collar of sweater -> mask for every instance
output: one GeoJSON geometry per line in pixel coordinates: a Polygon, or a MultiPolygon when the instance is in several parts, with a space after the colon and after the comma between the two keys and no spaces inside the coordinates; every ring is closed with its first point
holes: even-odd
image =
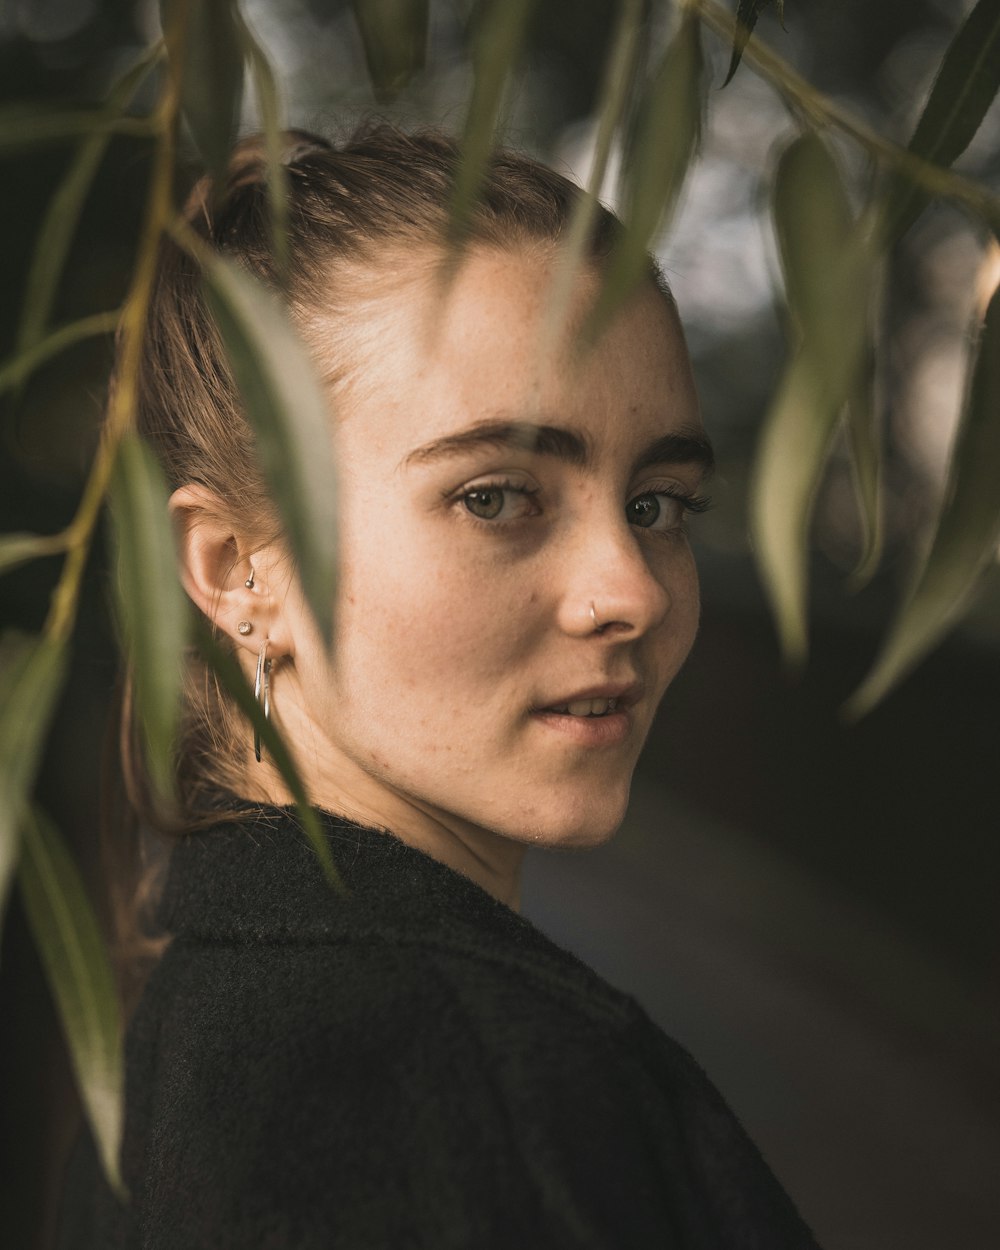
{"type": "Polygon", "coordinates": [[[169,933],[213,940],[320,941],[358,934],[359,930],[414,929],[430,940],[436,931],[453,933],[457,922],[488,929],[508,940],[523,940],[531,925],[468,878],[400,840],[396,835],[320,811],[322,830],[344,888],[340,891],[328,881],[292,807],[262,807],[236,821],[226,821],[178,840],[172,851],[157,919],[169,933]]]}

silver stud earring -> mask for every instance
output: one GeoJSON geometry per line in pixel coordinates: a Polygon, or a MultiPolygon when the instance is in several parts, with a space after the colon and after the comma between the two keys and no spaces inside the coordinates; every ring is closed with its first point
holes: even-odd
{"type": "Polygon", "coordinates": [[[247,589],[253,589],[255,582],[255,574],[252,566],[251,565],[250,576],[246,579],[244,584],[247,589]]]}
{"type": "Polygon", "coordinates": [[[239,634],[243,636],[249,635],[252,631],[253,626],[250,621],[243,620],[243,621],[238,622],[237,629],[239,634]]]}

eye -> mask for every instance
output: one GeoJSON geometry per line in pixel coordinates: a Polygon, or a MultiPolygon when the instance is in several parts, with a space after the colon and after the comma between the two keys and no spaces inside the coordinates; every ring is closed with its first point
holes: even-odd
{"type": "Polygon", "coordinates": [[[626,515],[630,523],[639,527],[656,531],[667,532],[681,528],[687,512],[703,512],[711,505],[709,500],[699,496],[676,494],[664,491],[649,491],[637,496],[626,505],[626,515]]]}
{"type": "Polygon", "coordinates": [[[503,523],[531,515],[537,511],[532,498],[538,491],[508,482],[483,483],[462,493],[460,498],[466,510],[479,520],[503,523]]]}

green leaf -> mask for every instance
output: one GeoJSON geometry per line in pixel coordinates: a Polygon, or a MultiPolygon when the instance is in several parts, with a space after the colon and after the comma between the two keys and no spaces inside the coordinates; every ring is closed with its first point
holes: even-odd
{"type": "Polygon", "coordinates": [[[332,454],[331,409],[311,361],[277,298],[246,272],[222,256],[208,254],[202,265],[209,303],[218,324],[247,417],[255,431],[262,468],[282,518],[306,598],[325,639],[330,642],[337,553],[337,493],[332,454]]]}
{"type": "Polygon", "coordinates": [[[0,916],[3,910],[11,873],[17,860],[19,834],[39,764],[45,736],[65,674],[66,650],[63,644],[45,636],[37,637],[8,632],[0,648],[0,916]]]}
{"type": "Polygon", "coordinates": [[[622,0],[618,22],[606,67],[598,108],[598,129],[589,186],[574,208],[562,250],[547,313],[548,323],[547,333],[554,339],[562,328],[575,281],[588,247],[601,188],[603,184],[614,137],[624,116],[635,71],[637,46],[645,5],[643,0],[622,0]]]}
{"type": "MultiPolygon", "coordinates": [[[[109,130],[103,129],[89,133],[82,142],[61,184],[50,202],[38,238],[28,278],[17,343],[18,351],[22,352],[36,345],[42,337],[49,319],[56,291],[84,202],[111,137],[109,130]]],[[[122,76],[109,93],[107,107],[114,114],[125,108],[142,81],[162,54],[162,44],[158,43],[150,49],[122,76]]]]}
{"type": "Polygon", "coordinates": [[[369,74],[376,97],[382,102],[393,99],[425,65],[429,18],[429,0],[351,0],[362,41],[369,74]]]}
{"type": "Polygon", "coordinates": [[[1000,538],[1000,419],[1000,291],[992,296],[976,351],[972,352],[966,400],[949,467],[948,482],[933,539],[875,665],[844,709],[852,719],[868,712],[937,643],[962,615],[984,570],[995,559],[1000,538]]]}
{"type": "Polygon", "coordinates": [[[875,368],[874,353],[869,342],[856,382],[848,399],[846,409],[848,446],[853,470],[862,531],[862,548],[857,564],[850,577],[851,588],[856,591],[865,585],[873,574],[881,555],[883,537],[882,532],[880,498],[880,480],[881,448],[875,403],[875,368]]]}
{"type": "Polygon", "coordinates": [[[118,611],[134,676],[136,703],[146,748],[146,762],[156,792],[165,799],[173,795],[174,753],[180,708],[188,618],[187,598],[176,574],[177,556],[168,510],[169,489],[153,454],[136,435],[127,435],[119,446],[109,494],[118,556],[118,576],[115,580],[118,611]]]}
{"type": "Polygon", "coordinates": [[[27,562],[65,550],[65,542],[62,535],[45,536],[26,533],[11,533],[0,536],[0,574],[9,571],[27,562]]]}
{"type": "MultiPolygon", "coordinates": [[[[979,0],[949,45],[908,148],[914,154],[945,167],[951,165],[964,151],[975,135],[1000,86],[1000,0],[979,0]]],[[[889,240],[900,237],[914,222],[927,203],[927,195],[915,184],[899,174],[893,182],[885,215],[889,240]]]]}
{"type": "Polygon", "coordinates": [[[815,496],[843,407],[856,386],[865,346],[875,261],[870,245],[853,223],[838,169],[824,142],[811,131],[791,142],[779,159],[774,182],[774,217],[797,347],[765,421],[752,481],[751,520],[758,562],[774,611],[786,658],[798,664],[806,653],[806,578],[808,530],[815,496]]]}
{"type": "Polygon", "coordinates": [[[0,156],[27,148],[37,148],[45,144],[62,142],[97,132],[112,132],[147,136],[152,133],[150,121],[142,118],[127,118],[104,109],[73,109],[37,103],[19,103],[0,107],[0,156]]]}
{"type": "Polygon", "coordinates": [[[637,109],[630,167],[624,170],[625,232],[611,255],[597,305],[584,332],[585,339],[595,338],[648,272],[648,253],[659,233],[665,229],[674,209],[688,169],[700,139],[705,82],[699,23],[696,18],[686,13],[637,109]]]}
{"type": "Polygon", "coordinates": [[[229,157],[237,135],[241,113],[244,75],[244,57],[240,33],[241,22],[235,0],[161,0],[163,30],[167,33],[168,53],[181,80],[180,99],[181,111],[195,144],[213,179],[215,195],[220,195],[225,185],[229,157]],[[184,30],[180,31],[180,18],[184,18],[184,30]]]}
{"type": "MultiPolygon", "coordinates": [[[[734,38],[730,63],[726,77],[722,85],[726,86],[734,76],[742,59],[743,52],[761,14],[772,2],[772,0],[739,0],[736,18],[737,23],[734,38]]],[[[784,0],[775,0],[779,18],[783,23],[784,11],[784,0]]]]}
{"type": "Polygon", "coordinates": [[[285,125],[279,89],[273,69],[265,53],[245,22],[240,18],[239,28],[244,54],[250,67],[266,148],[268,202],[271,216],[272,242],[277,271],[283,280],[288,268],[288,172],[283,158],[285,125]]]}
{"type": "Polygon", "coordinates": [[[57,830],[44,813],[36,808],[28,811],[24,824],[23,850],[17,879],[31,930],[59,1014],[84,1110],[91,1127],[106,1177],[120,1197],[126,1197],[118,1165],[123,1125],[124,1087],[121,1020],[111,967],[95,916],[76,866],[57,830]]]}
{"type": "Polygon", "coordinates": [[[117,326],[120,316],[119,310],[87,316],[55,331],[39,342],[19,352],[0,365],[0,393],[25,382],[34,370],[50,358],[70,346],[87,338],[113,332],[117,326]]]}
{"type": "Polygon", "coordinates": [[[529,17],[536,0],[483,0],[477,11],[477,29],[473,41],[474,84],[461,145],[462,157],[457,173],[451,210],[452,233],[454,238],[461,239],[477,195],[495,143],[498,118],[507,79],[521,49],[529,17]]]}
{"type": "Polygon", "coordinates": [[[258,734],[262,746],[283,778],[296,804],[300,820],[331,886],[342,894],[346,889],[337,871],[318,816],[309,801],[305,786],[283,739],[273,723],[264,714],[237,660],[218,643],[205,619],[199,615],[195,624],[196,641],[201,654],[258,734]]]}

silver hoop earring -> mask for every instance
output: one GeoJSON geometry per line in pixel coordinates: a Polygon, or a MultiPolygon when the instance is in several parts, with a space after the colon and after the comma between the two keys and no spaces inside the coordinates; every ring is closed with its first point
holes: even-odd
{"type": "MultiPolygon", "coordinates": [[[[254,689],[254,697],[262,708],[265,721],[269,720],[270,704],[269,686],[272,661],[267,656],[269,640],[265,639],[260,649],[258,656],[254,689]]],[[[261,762],[261,747],[259,729],[255,724],[254,731],[254,749],[257,762],[261,762]]]]}
{"type": "Polygon", "coordinates": [[[252,565],[251,568],[249,577],[245,580],[244,584],[247,589],[253,589],[255,582],[255,575],[252,565]]]}

